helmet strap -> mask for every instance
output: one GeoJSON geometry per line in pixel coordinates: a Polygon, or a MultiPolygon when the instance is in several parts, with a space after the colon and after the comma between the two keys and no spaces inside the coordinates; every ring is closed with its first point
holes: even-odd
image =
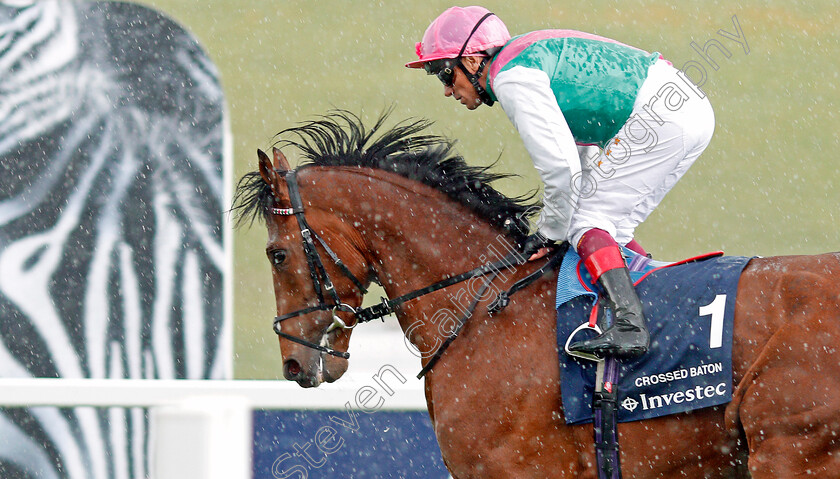
{"type": "Polygon", "coordinates": [[[483,71],[487,64],[487,59],[483,58],[476,72],[472,74],[463,63],[460,59],[458,65],[462,71],[470,82],[478,95],[482,103],[488,106],[492,106],[494,102],[487,91],[479,84],[479,79],[483,71]]]}
{"type": "Polygon", "coordinates": [[[465,74],[477,93],[481,102],[489,106],[493,106],[494,102],[484,88],[479,84],[479,79],[483,70],[486,66],[487,60],[483,58],[476,72],[471,74],[461,60],[471,38],[485,20],[489,17],[495,15],[492,12],[488,12],[480,19],[476,23],[464,43],[458,55],[458,65],[464,74],[465,74]]]}

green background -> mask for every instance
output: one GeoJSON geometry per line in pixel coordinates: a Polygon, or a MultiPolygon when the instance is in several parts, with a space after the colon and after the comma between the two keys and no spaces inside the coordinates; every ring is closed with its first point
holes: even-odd
{"type": "MultiPolygon", "coordinates": [[[[608,1],[587,2],[520,0],[482,3],[502,18],[513,35],[543,28],[575,29],[603,35],[649,51],[659,51],[679,68],[688,61],[702,61],[690,42],[702,45],[712,38],[720,40],[732,56],[712,53],[720,68],[716,71],[706,65],[708,76],[704,89],[714,105],[717,129],[708,149],[636,234],[639,241],[659,259],[672,260],[718,248],[734,255],[812,254],[840,249],[840,232],[836,226],[840,179],[838,172],[840,73],[837,3],[833,1],[792,2],[608,1]],[[716,33],[721,30],[735,33],[731,16],[737,16],[750,51],[716,33]]],[[[521,175],[498,185],[504,193],[519,194],[539,187],[539,180],[514,129],[499,106],[469,112],[451,98],[444,98],[441,83],[419,71],[404,68],[429,22],[452,3],[439,1],[405,2],[326,1],[157,0],[145,2],[177,20],[196,36],[220,71],[233,133],[233,181],[256,167],[256,148],[269,148],[276,132],[334,108],[346,108],[369,120],[393,104],[392,121],[422,116],[436,121],[432,131],[459,140],[458,149],[472,164],[488,164],[501,155],[497,170],[521,175]]],[[[234,261],[235,375],[239,378],[281,378],[279,350],[271,326],[273,299],[262,225],[234,232],[234,261]]]]}

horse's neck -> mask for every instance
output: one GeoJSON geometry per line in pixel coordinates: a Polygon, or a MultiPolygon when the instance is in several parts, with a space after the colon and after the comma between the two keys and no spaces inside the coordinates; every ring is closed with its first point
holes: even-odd
{"type": "MultiPolygon", "coordinates": [[[[390,174],[368,170],[326,170],[313,179],[321,191],[336,192],[328,199],[330,208],[340,215],[359,232],[376,263],[374,267],[381,283],[391,299],[507,256],[512,250],[511,241],[465,207],[447,198],[444,194],[424,185],[390,174]]],[[[400,318],[404,331],[409,325],[405,317],[400,318]]]]}

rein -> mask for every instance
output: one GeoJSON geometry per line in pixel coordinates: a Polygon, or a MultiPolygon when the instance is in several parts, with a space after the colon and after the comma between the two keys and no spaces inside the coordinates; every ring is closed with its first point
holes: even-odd
{"type": "MultiPolygon", "coordinates": [[[[316,239],[345,277],[350,279],[363,294],[368,293],[363,283],[354,275],[321,237],[311,228],[306,220],[295,170],[285,172],[291,204],[291,208],[267,208],[271,214],[283,216],[295,216],[303,239],[303,247],[313,287],[319,304],[276,317],[272,326],[277,335],[296,343],[338,357],[349,359],[350,354],[283,332],[281,323],[292,318],[319,311],[332,311],[333,323],[322,333],[322,337],[336,329],[351,329],[360,324],[384,317],[395,312],[399,305],[411,300],[474,278],[489,276],[456,329],[439,348],[417,377],[420,378],[430,370],[458,334],[478,303],[480,298],[501,270],[525,263],[522,253],[512,252],[500,260],[482,265],[469,271],[450,277],[393,299],[382,298],[381,303],[365,308],[355,308],[342,302],[326,269],[316,246],[316,239]],[[357,321],[349,327],[336,313],[338,311],[352,313],[357,321]],[[325,290],[331,302],[325,302],[325,290]]],[[[536,280],[559,263],[568,248],[569,243],[563,243],[539,269],[516,282],[509,290],[501,292],[487,308],[491,315],[509,304],[509,296],[536,280]]]]}

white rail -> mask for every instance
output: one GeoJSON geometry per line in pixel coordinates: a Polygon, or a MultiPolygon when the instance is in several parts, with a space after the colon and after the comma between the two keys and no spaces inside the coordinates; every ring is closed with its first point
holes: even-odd
{"type": "MultiPolygon", "coordinates": [[[[316,389],[303,389],[295,383],[286,381],[230,380],[145,380],[123,379],[63,379],[41,378],[0,378],[0,407],[24,407],[47,406],[70,407],[84,406],[105,407],[151,407],[173,405],[189,400],[205,397],[234,397],[244,399],[252,409],[343,409],[346,401],[354,404],[356,393],[360,388],[353,385],[325,384],[316,389]]],[[[426,405],[422,388],[423,382],[411,378],[404,384],[394,380],[386,384],[393,394],[389,394],[380,385],[378,388],[384,398],[382,409],[393,410],[426,410],[426,405]]],[[[372,383],[361,387],[376,387],[376,383],[372,383]]]]}
{"type": "Polygon", "coordinates": [[[297,384],[284,381],[208,380],[62,379],[39,378],[0,378],[0,407],[31,407],[46,406],[69,407],[150,407],[150,462],[152,479],[181,479],[185,477],[200,477],[204,479],[248,479],[252,477],[252,409],[298,409],[305,410],[344,409],[347,403],[352,408],[371,408],[393,410],[426,410],[421,381],[404,378],[395,368],[386,365],[361,386],[350,381],[342,385],[328,384],[316,389],[302,389],[297,384]]]}

